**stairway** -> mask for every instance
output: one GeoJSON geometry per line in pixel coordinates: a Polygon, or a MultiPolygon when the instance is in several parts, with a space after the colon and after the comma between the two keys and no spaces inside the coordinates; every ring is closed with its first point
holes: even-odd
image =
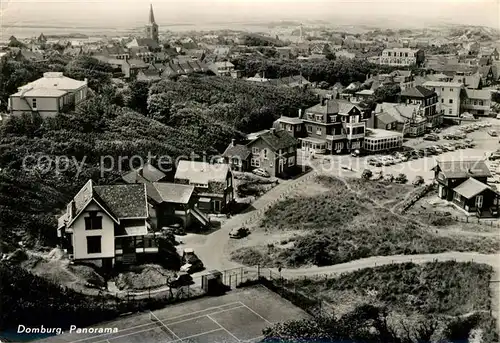
{"type": "Polygon", "coordinates": [[[194,218],[204,226],[208,226],[210,225],[210,221],[208,217],[196,207],[193,207],[191,211],[191,214],[192,212],[194,218]]]}

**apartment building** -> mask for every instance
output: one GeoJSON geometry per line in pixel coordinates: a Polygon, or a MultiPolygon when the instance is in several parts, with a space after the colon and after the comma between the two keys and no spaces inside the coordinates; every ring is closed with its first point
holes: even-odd
{"type": "Polygon", "coordinates": [[[424,51],[419,49],[403,48],[388,48],[384,49],[380,58],[380,65],[401,66],[408,66],[415,65],[419,66],[423,64],[425,60],[425,56],[424,51]]]}
{"type": "Polygon", "coordinates": [[[437,94],[440,111],[443,111],[444,116],[453,117],[458,117],[461,112],[461,102],[464,94],[463,91],[465,88],[463,83],[453,82],[428,81],[422,84],[424,87],[433,91],[437,94]]]}

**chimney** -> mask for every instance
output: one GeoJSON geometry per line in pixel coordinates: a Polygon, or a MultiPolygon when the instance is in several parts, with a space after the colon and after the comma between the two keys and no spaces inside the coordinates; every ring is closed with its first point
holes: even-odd
{"type": "Polygon", "coordinates": [[[321,100],[321,106],[325,106],[327,101],[327,99],[323,97],[321,100]]]}
{"type": "Polygon", "coordinates": [[[74,200],[71,200],[67,207],[67,211],[68,219],[71,220],[73,218],[75,209],[75,204],[74,200]]]}
{"type": "Polygon", "coordinates": [[[231,146],[234,147],[235,145],[235,139],[232,139],[231,142],[231,146]]]}

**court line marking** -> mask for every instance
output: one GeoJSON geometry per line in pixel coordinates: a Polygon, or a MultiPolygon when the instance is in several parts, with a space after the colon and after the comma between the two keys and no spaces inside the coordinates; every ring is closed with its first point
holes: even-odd
{"type": "Polygon", "coordinates": [[[150,312],[150,313],[154,318],[160,322],[162,326],[166,328],[174,337],[174,338],[179,339],[180,339],[179,336],[178,336],[169,328],[151,311],[150,312]]]}
{"type": "Polygon", "coordinates": [[[168,342],[166,343],[173,343],[182,342],[183,340],[192,338],[201,336],[207,334],[219,331],[223,331],[223,329],[222,328],[219,328],[211,330],[201,333],[184,337],[174,341],[168,342]]]}
{"type": "Polygon", "coordinates": [[[207,317],[215,323],[220,326],[220,328],[224,330],[225,331],[237,341],[235,342],[241,342],[241,340],[240,340],[233,334],[224,327],[210,316],[211,315],[207,315],[207,317]]]}
{"type": "MultiPolygon", "coordinates": [[[[223,307],[237,304],[241,304],[241,302],[231,302],[233,303],[223,304],[224,305],[210,307],[203,310],[196,311],[186,314],[176,316],[164,319],[162,320],[164,321],[185,317],[190,315],[207,311],[223,307]]],[[[89,337],[83,338],[69,342],[70,343],[74,343],[81,342],[101,337],[108,335],[113,335],[109,333],[103,333],[105,334],[101,334],[89,337]]],[[[142,324],[122,329],[118,329],[121,331],[127,331],[142,327],[154,325],[154,323],[144,323],[146,324],[142,324]]],[[[139,332],[148,331],[146,330],[142,330],[140,331],[136,331],[139,332]]],[[[100,342],[104,342],[107,340],[100,340],[102,341],[97,341],[100,342]]],[[[113,339],[113,337],[110,338],[113,339]]]]}
{"type": "Polygon", "coordinates": [[[248,343],[260,341],[266,337],[263,335],[259,336],[258,336],[245,341],[243,342],[248,342],[248,343]]]}
{"type": "Polygon", "coordinates": [[[251,312],[255,314],[262,319],[267,322],[267,323],[272,325],[273,323],[268,320],[252,309],[248,306],[244,304],[244,303],[240,301],[240,304],[244,307],[251,311],[251,312]]]}
{"type": "MultiPolygon", "coordinates": [[[[148,325],[153,325],[153,327],[133,332],[127,333],[122,335],[111,337],[108,338],[112,340],[114,339],[121,338],[134,335],[138,333],[154,330],[157,327],[152,323],[148,323],[148,325]]],[[[178,323],[188,322],[197,319],[208,317],[208,315],[201,315],[203,316],[199,316],[167,324],[169,325],[180,324],[178,323]]],[[[211,315],[220,313],[230,311],[237,308],[243,308],[243,306],[240,306],[232,308],[214,312],[212,312],[211,315]]],[[[107,341],[105,340],[101,340],[96,342],[94,343],[102,343],[107,341]]],[[[178,337],[178,339],[182,340],[182,339],[178,337]]],[[[173,342],[177,340],[172,341],[173,342]]],[[[73,343],[75,342],[70,342],[73,343]]]]}
{"type": "Polygon", "coordinates": [[[244,306],[240,306],[236,307],[219,311],[210,313],[211,314],[195,317],[179,321],[178,321],[171,323],[166,324],[169,325],[175,325],[181,323],[187,322],[192,320],[199,319],[205,317],[209,316],[207,315],[212,315],[221,313],[233,310],[235,309],[244,308],[244,306]]]}

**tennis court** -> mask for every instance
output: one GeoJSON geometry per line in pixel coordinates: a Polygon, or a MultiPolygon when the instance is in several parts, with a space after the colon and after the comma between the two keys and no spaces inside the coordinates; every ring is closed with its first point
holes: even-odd
{"type": "Polygon", "coordinates": [[[96,326],[96,328],[117,328],[119,332],[98,334],[82,333],[66,334],[43,340],[43,342],[87,343],[176,343],[180,342],[195,343],[223,343],[256,342],[262,339],[262,330],[274,323],[294,319],[307,318],[308,314],[261,285],[232,291],[223,296],[217,297],[207,297],[200,299],[186,302],[155,311],[121,318],[117,320],[96,326]]]}

